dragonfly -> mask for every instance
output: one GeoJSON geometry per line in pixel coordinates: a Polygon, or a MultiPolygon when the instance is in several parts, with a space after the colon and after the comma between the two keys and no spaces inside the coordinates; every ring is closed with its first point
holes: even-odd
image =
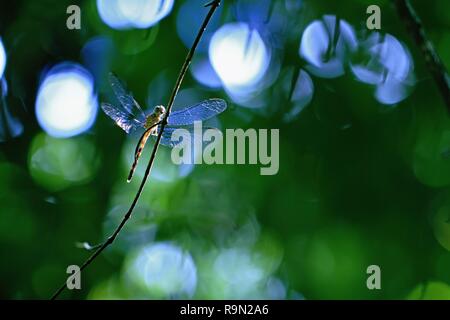
{"type": "MultiPolygon", "coordinates": [[[[114,122],[128,134],[139,131],[143,131],[135,150],[133,163],[126,182],[130,182],[136,169],[140,157],[149,137],[158,135],[161,129],[161,124],[166,113],[166,108],[161,105],[155,106],[152,112],[144,112],[131,93],[126,88],[125,84],[113,73],[109,73],[109,81],[113,91],[119,103],[115,105],[108,103],[102,103],[101,108],[114,122]]],[[[176,146],[181,141],[173,141],[171,138],[174,131],[178,128],[183,128],[193,133],[193,123],[196,121],[204,121],[214,117],[227,109],[227,103],[223,99],[212,98],[170,113],[167,120],[167,124],[164,128],[161,138],[160,143],[165,146],[172,147],[176,146]]]]}

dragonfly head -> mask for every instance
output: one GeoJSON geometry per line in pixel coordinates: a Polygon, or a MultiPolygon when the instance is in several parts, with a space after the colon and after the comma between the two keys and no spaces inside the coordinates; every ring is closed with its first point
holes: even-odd
{"type": "Polygon", "coordinates": [[[154,109],[154,114],[159,118],[163,118],[161,117],[165,114],[166,110],[164,106],[160,105],[161,106],[156,106],[154,109]]]}

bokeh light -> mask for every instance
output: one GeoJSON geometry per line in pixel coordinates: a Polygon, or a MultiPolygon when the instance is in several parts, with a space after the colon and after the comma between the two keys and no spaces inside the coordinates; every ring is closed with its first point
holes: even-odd
{"type": "Polygon", "coordinates": [[[286,290],[287,292],[285,285],[280,279],[276,278],[269,278],[266,285],[266,290],[267,298],[270,299],[278,300],[285,299],[286,297],[286,290]]]}
{"type": "Polygon", "coordinates": [[[246,23],[231,23],[225,25],[215,32],[211,40],[209,48],[209,57],[212,65],[225,86],[229,87],[246,87],[254,85],[263,77],[269,65],[270,59],[270,53],[257,30],[252,30],[246,23]]]}
{"type": "Polygon", "coordinates": [[[341,76],[345,73],[345,61],[349,53],[355,51],[357,47],[357,41],[355,33],[352,27],[345,20],[339,20],[339,30],[336,30],[336,16],[325,15],[322,20],[316,20],[312,22],[307,26],[302,35],[299,51],[300,56],[309,63],[306,69],[316,76],[326,78],[333,78],[341,76]],[[340,32],[336,37],[335,32],[340,32]]]}
{"type": "Polygon", "coordinates": [[[310,103],[313,97],[314,89],[314,84],[311,78],[308,73],[303,70],[300,70],[297,80],[293,89],[292,94],[291,100],[292,106],[289,111],[284,114],[283,117],[285,121],[291,121],[296,118],[301,111],[310,103]]]}
{"type": "Polygon", "coordinates": [[[222,84],[220,79],[215,71],[211,65],[209,59],[205,58],[199,59],[194,59],[191,66],[191,72],[194,78],[201,84],[206,87],[215,89],[220,88],[222,84]]]}
{"type": "Polygon", "coordinates": [[[247,23],[252,30],[256,29],[265,41],[271,48],[275,55],[284,51],[284,47],[286,43],[288,32],[289,31],[293,34],[299,34],[300,30],[295,30],[298,24],[298,22],[304,20],[293,10],[289,10],[283,6],[282,1],[264,0],[241,0],[233,3],[233,15],[236,21],[247,23]],[[291,19],[289,15],[295,16],[295,19],[291,19]]]}
{"type": "Polygon", "coordinates": [[[274,10],[273,5],[271,8],[271,0],[241,0],[236,2],[234,10],[237,21],[244,21],[254,28],[261,28],[268,23],[270,17],[274,10]]]}
{"type": "Polygon", "coordinates": [[[446,113],[444,111],[433,119],[425,117],[418,118],[417,123],[417,136],[413,150],[411,162],[413,172],[418,181],[424,185],[433,188],[447,188],[450,184],[450,168],[449,164],[450,148],[450,123],[446,113]]]}
{"type": "Polygon", "coordinates": [[[304,7],[304,1],[302,0],[285,0],[285,6],[288,11],[297,11],[303,7],[304,7]]]}
{"type": "Polygon", "coordinates": [[[84,137],[80,137],[68,139],[57,139],[49,136],[41,132],[33,139],[29,154],[28,165],[30,173],[35,182],[51,191],[61,190],[70,186],[82,184],[88,182],[94,175],[99,165],[99,160],[94,146],[91,141],[84,137]]]}
{"type": "Polygon", "coordinates": [[[121,30],[134,28],[143,29],[151,27],[157,23],[171,12],[174,2],[173,0],[97,0],[97,9],[103,22],[112,28],[121,30]]]}
{"type": "Polygon", "coordinates": [[[24,126],[20,120],[11,114],[10,109],[7,103],[8,87],[7,83],[5,78],[0,78],[0,142],[2,142],[12,138],[14,138],[22,134],[24,130],[24,126]]]}
{"type": "Polygon", "coordinates": [[[390,105],[396,104],[402,101],[408,96],[409,92],[408,88],[403,83],[399,81],[394,78],[388,78],[388,79],[376,87],[375,96],[378,101],[383,104],[390,105]]]}
{"type": "Polygon", "coordinates": [[[92,74],[97,82],[97,85],[100,79],[105,79],[107,74],[110,70],[110,67],[115,47],[113,42],[111,38],[104,36],[99,36],[92,38],[86,43],[81,51],[81,54],[83,59],[83,63],[86,67],[92,74]]]}
{"type": "Polygon", "coordinates": [[[51,136],[62,138],[77,135],[89,129],[94,122],[97,114],[98,107],[97,98],[94,92],[94,87],[93,78],[89,72],[79,65],[70,63],[63,63],[54,67],[46,73],[44,80],[41,82],[36,101],[36,116],[41,127],[51,136]]]}
{"type": "Polygon", "coordinates": [[[195,292],[197,284],[197,268],[190,254],[177,246],[169,243],[156,243],[144,247],[137,252],[130,260],[126,272],[127,276],[137,285],[148,291],[151,296],[155,298],[183,298],[192,297],[195,292]]]}
{"type": "Polygon", "coordinates": [[[1,37],[0,39],[0,80],[3,76],[3,75],[6,65],[6,54],[4,46],[1,37]]]}
{"type": "Polygon", "coordinates": [[[413,70],[413,64],[412,59],[407,48],[400,43],[396,38],[388,34],[385,35],[383,43],[377,45],[373,48],[376,52],[380,52],[381,62],[386,70],[384,82],[379,84],[375,93],[376,98],[380,103],[387,104],[394,104],[399,102],[406,98],[409,94],[408,87],[413,84],[412,74],[413,70]]]}
{"type": "Polygon", "coordinates": [[[403,45],[393,36],[389,34],[383,35],[376,33],[372,33],[367,39],[361,43],[361,49],[363,50],[362,61],[352,62],[351,69],[357,80],[369,84],[376,86],[375,95],[376,99],[381,103],[388,105],[395,104],[403,100],[409,95],[410,87],[414,84],[413,73],[413,63],[412,58],[407,48],[403,45]]]}
{"type": "Polygon", "coordinates": [[[450,206],[448,201],[444,201],[444,203],[439,207],[438,207],[432,215],[430,221],[433,229],[434,235],[439,244],[448,251],[450,251],[450,206]]]}
{"type": "Polygon", "coordinates": [[[251,299],[284,298],[284,287],[282,283],[273,283],[270,275],[274,271],[273,262],[262,252],[256,252],[242,245],[233,247],[221,249],[212,253],[206,260],[202,262],[203,267],[208,269],[203,271],[202,288],[208,299],[251,299]]]}
{"type": "Polygon", "coordinates": [[[252,259],[251,253],[244,249],[226,249],[219,254],[215,260],[213,268],[214,272],[217,276],[218,283],[222,283],[222,290],[223,298],[239,297],[243,298],[252,296],[261,284],[265,277],[265,273],[261,266],[257,262],[252,259]]]}
{"type": "Polygon", "coordinates": [[[424,283],[419,284],[410,292],[406,298],[410,300],[450,300],[450,286],[446,283],[438,281],[429,281],[424,283]]]}
{"type": "MultiPolygon", "coordinates": [[[[205,14],[204,10],[198,10],[209,1],[199,0],[191,0],[182,2],[178,10],[176,18],[176,30],[179,37],[183,43],[187,48],[190,48],[195,39],[196,33],[191,30],[199,30],[205,14]]],[[[196,52],[199,53],[203,53],[208,51],[208,44],[215,30],[222,24],[221,19],[221,14],[224,6],[220,5],[217,9],[216,13],[212,16],[211,20],[203,34],[202,41],[199,42],[196,52]]]]}

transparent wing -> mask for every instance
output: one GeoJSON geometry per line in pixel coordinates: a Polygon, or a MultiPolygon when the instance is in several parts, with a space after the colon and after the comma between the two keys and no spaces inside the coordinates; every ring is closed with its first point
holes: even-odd
{"type": "Polygon", "coordinates": [[[202,134],[206,129],[220,130],[216,128],[207,127],[203,127],[202,132],[196,132],[193,126],[181,127],[176,127],[166,126],[162,134],[161,139],[161,144],[172,148],[182,143],[186,143],[189,141],[193,147],[195,139],[202,139],[202,134]],[[176,135],[173,133],[178,130],[176,135]]]}
{"type": "Polygon", "coordinates": [[[168,124],[174,126],[183,126],[193,124],[194,121],[203,121],[211,118],[224,111],[227,106],[225,101],[221,99],[209,99],[181,110],[173,112],[169,115],[168,120],[168,124]]]}
{"type": "Polygon", "coordinates": [[[144,126],[143,122],[142,122],[137,119],[131,114],[117,107],[107,103],[101,103],[101,107],[106,114],[115,121],[116,124],[120,127],[127,133],[129,133],[143,127],[144,126]]]}
{"type": "Polygon", "coordinates": [[[112,88],[117,98],[126,111],[127,111],[139,119],[145,118],[145,114],[131,93],[127,92],[124,85],[119,78],[112,73],[109,73],[109,80],[112,88]]]}
{"type": "Polygon", "coordinates": [[[161,140],[161,144],[169,147],[172,148],[181,143],[185,139],[184,136],[177,141],[174,135],[174,141],[172,141],[172,136],[175,131],[175,130],[180,129],[187,130],[186,132],[190,137],[191,139],[194,134],[193,128],[181,128],[166,126],[162,134],[161,140]]]}

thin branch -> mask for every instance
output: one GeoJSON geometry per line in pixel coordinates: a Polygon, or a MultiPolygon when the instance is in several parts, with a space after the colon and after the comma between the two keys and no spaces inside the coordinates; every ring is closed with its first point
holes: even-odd
{"type": "MultiPolygon", "coordinates": [[[[112,244],[123,228],[131,216],[134,209],[140,197],[146,182],[150,174],[156,155],[162,136],[165,127],[174,102],[186,73],[192,60],[193,56],[200,41],[215,11],[220,4],[221,0],[214,0],[206,5],[211,7],[200,28],[192,46],[191,47],[183,64],[168,103],[166,113],[162,121],[160,130],[157,137],[143,178],[133,201],[129,209],[115,230],[107,239],[83,264],[80,268],[80,272],[89,266],[106,248],[112,244]]],[[[54,294],[50,299],[55,300],[66,287],[66,283],[64,283],[54,294]]]]}
{"type": "Polygon", "coordinates": [[[410,33],[417,45],[420,49],[424,58],[429,71],[432,75],[441,93],[448,110],[450,111],[450,78],[446,69],[442,61],[438,55],[432,43],[428,39],[422,24],[421,20],[408,0],[393,0],[395,4],[398,14],[404,21],[410,33]]]}

